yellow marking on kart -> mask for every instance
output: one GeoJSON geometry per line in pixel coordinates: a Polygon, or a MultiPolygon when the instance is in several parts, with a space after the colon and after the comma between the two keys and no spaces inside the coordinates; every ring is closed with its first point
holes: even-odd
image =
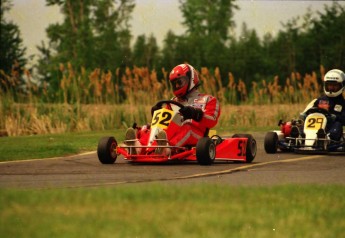
{"type": "Polygon", "coordinates": [[[321,117],[316,115],[314,116],[309,116],[307,121],[306,128],[310,130],[318,130],[322,128],[323,126],[324,121],[324,117],[321,117]]]}
{"type": "Polygon", "coordinates": [[[163,109],[157,110],[154,112],[151,124],[151,128],[153,128],[157,127],[163,129],[167,128],[169,124],[172,119],[174,112],[171,110],[165,108],[161,108],[163,109]]]}
{"type": "Polygon", "coordinates": [[[208,137],[210,137],[210,138],[218,133],[217,132],[216,130],[209,130],[208,137]]]}

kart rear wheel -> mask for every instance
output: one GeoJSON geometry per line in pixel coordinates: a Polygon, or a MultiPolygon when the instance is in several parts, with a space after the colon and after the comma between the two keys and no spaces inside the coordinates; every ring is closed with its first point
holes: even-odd
{"type": "Polygon", "coordinates": [[[100,139],[98,144],[97,153],[99,161],[103,164],[112,164],[116,161],[117,155],[116,151],[117,143],[117,142],[114,137],[104,137],[100,139]]]}
{"type": "Polygon", "coordinates": [[[231,137],[234,138],[247,138],[246,153],[246,163],[251,163],[254,159],[256,155],[257,151],[257,146],[256,141],[251,134],[235,134],[231,137]]]}
{"type": "Polygon", "coordinates": [[[199,139],[196,146],[196,156],[197,160],[200,165],[211,165],[214,161],[215,160],[216,148],[214,143],[212,139],[207,137],[202,137],[204,138],[199,139]]]}
{"type": "Polygon", "coordinates": [[[278,137],[277,133],[273,132],[268,132],[265,137],[264,142],[264,146],[266,153],[271,154],[273,154],[277,152],[278,144],[278,137]]]}

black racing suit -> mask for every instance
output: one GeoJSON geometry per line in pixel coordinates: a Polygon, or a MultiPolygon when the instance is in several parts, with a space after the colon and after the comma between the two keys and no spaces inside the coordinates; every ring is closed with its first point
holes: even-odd
{"type": "Polygon", "coordinates": [[[338,141],[341,139],[343,132],[343,126],[345,126],[345,100],[342,94],[336,97],[329,97],[325,95],[321,96],[322,97],[317,98],[313,105],[313,107],[318,107],[319,103],[322,102],[328,101],[329,107],[328,112],[333,115],[331,119],[328,122],[326,128],[326,132],[330,134],[329,135],[330,139],[338,141]]]}

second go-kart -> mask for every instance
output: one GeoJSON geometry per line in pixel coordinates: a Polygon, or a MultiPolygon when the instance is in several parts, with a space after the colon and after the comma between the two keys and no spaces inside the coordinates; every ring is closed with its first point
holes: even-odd
{"type": "Polygon", "coordinates": [[[305,112],[306,116],[305,121],[299,120],[294,120],[287,122],[279,121],[278,126],[280,126],[280,130],[275,130],[267,133],[264,140],[264,148],[267,153],[275,153],[279,150],[283,152],[314,153],[317,154],[340,152],[340,153],[345,152],[345,135],[343,134],[342,138],[338,141],[330,139],[328,134],[326,134],[326,125],[329,120],[334,120],[329,112],[324,109],[316,107],[312,107],[305,112]]]}
{"type": "Polygon", "coordinates": [[[254,160],[257,150],[256,140],[249,134],[235,134],[230,137],[222,137],[216,134],[212,135],[209,131],[199,140],[196,145],[181,146],[171,146],[168,140],[161,141],[157,136],[161,130],[166,129],[182,117],[177,110],[185,106],[175,101],[167,100],[157,102],[156,107],[162,108],[154,112],[150,126],[148,143],[145,145],[135,145],[134,141],[138,140],[138,138],[130,141],[123,141],[124,143],[118,144],[117,140],[112,136],[101,138],[98,145],[97,152],[99,161],[103,164],[113,164],[119,155],[122,155],[123,159],[135,163],[162,163],[172,161],[196,161],[201,165],[210,165],[216,160],[221,160],[250,163],[254,160]],[[138,153],[131,153],[133,149],[141,151],[138,153]],[[169,154],[163,153],[164,149],[169,149],[169,154]],[[171,110],[162,105],[170,105],[171,110]],[[158,150],[162,152],[157,153],[158,150]]]}

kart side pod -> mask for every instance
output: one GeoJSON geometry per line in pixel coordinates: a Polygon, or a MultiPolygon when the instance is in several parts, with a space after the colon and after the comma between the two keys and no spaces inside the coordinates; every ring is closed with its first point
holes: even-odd
{"type": "Polygon", "coordinates": [[[228,160],[249,163],[251,163],[254,159],[256,155],[257,151],[257,146],[256,141],[251,134],[235,134],[230,138],[224,139],[222,143],[220,143],[217,147],[216,159],[223,160],[228,160]]]}

